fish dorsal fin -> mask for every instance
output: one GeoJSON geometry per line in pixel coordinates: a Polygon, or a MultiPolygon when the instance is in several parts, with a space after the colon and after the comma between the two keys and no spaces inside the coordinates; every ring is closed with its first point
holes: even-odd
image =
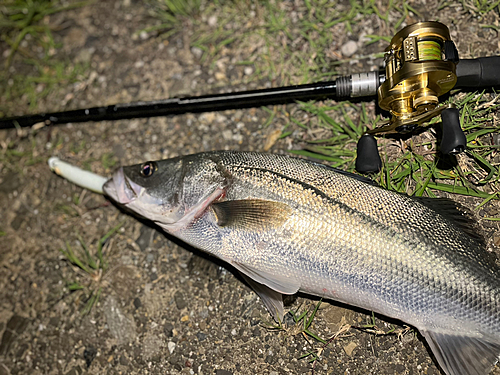
{"type": "Polygon", "coordinates": [[[297,292],[300,287],[300,283],[295,279],[291,277],[287,276],[271,274],[271,273],[265,271],[259,270],[252,266],[238,262],[234,261],[228,262],[235,267],[238,271],[257,282],[266,286],[279,293],[286,294],[293,294],[297,292]]]}
{"type": "Polygon", "coordinates": [[[289,217],[292,211],[289,205],[279,202],[260,199],[245,199],[241,200],[233,200],[213,203],[212,206],[217,219],[217,224],[222,227],[236,227],[248,230],[258,230],[273,227],[277,227],[283,224],[289,217]]]}
{"type": "Polygon", "coordinates": [[[438,213],[450,222],[454,224],[468,235],[484,244],[484,238],[477,232],[477,222],[473,219],[473,215],[470,210],[458,203],[450,199],[446,198],[411,197],[416,201],[438,213]]]}
{"type": "Polygon", "coordinates": [[[476,337],[464,336],[447,333],[438,333],[431,331],[421,331],[428,343],[439,364],[447,375],[487,375],[498,360],[500,353],[500,343],[491,341],[476,337]]]}
{"type": "Polygon", "coordinates": [[[265,306],[269,312],[278,323],[283,322],[284,312],[282,294],[270,288],[263,284],[257,282],[243,273],[240,274],[249,285],[257,294],[261,299],[265,306]]]}

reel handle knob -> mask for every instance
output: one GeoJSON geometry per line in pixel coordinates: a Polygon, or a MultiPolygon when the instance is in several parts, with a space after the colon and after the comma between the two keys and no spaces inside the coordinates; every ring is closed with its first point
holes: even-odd
{"type": "Polygon", "coordinates": [[[359,140],[357,144],[357,156],[355,164],[355,169],[359,172],[364,174],[369,173],[377,172],[381,170],[382,164],[381,159],[379,154],[376,140],[373,135],[368,134],[364,134],[359,140]]]}
{"type": "Polygon", "coordinates": [[[460,118],[458,109],[454,108],[447,108],[441,113],[443,128],[443,132],[440,149],[442,154],[447,155],[449,154],[454,155],[458,154],[464,151],[466,147],[467,142],[466,137],[461,128],[460,123],[460,118]]]}

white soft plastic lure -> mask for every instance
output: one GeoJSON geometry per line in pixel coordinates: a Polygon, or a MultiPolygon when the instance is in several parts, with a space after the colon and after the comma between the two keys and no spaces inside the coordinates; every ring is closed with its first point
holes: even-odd
{"type": "Polygon", "coordinates": [[[107,178],[85,170],[60,160],[58,157],[52,157],[48,160],[48,164],[51,170],[60,176],[81,187],[103,195],[103,188],[104,183],[109,179],[107,178]]]}

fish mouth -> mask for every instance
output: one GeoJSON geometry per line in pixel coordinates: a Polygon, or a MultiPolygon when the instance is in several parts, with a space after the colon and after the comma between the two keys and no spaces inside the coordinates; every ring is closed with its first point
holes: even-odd
{"type": "Polygon", "coordinates": [[[150,195],[146,188],[137,184],[125,175],[123,168],[119,168],[109,180],[104,184],[103,189],[104,193],[114,201],[122,206],[138,215],[151,220],[159,224],[169,225],[178,220],[177,214],[177,210],[166,210],[164,203],[160,198],[150,195]]]}
{"type": "Polygon", "coordinates": [[[111,198],[118,203],[126,205],[132,202],[142,195],[144,188],[139,185],[135,183],[125,176],[123,169],[124,168],[120,168],[114,173],[113,177],[106,182],[103,187],[103,191],[111,198]]]}

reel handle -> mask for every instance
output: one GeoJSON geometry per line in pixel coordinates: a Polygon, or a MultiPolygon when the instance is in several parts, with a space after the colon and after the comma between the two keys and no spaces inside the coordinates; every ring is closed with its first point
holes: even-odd
{"type": "Polygon", "coordinates": [[[460,122],[460,118],[458,109],[454,108],[447,108],[441,112],[441,115],[443,127],[443,132],[440,149],[442,154],[447,155],[449,154],[454,155],[458,154],[464,151],[466,147],[467,142],[466,137],[461,128],[460,122]]]}
{"type": "MultiPolygon", "coordinates": [[[[461,128],[459,111],[455,108],[446,108],[441,113],[443,128],[443,133],[440,148],[442,154],[446,155],[450,154],[455,155],[464,151],[467,143],[466,137],[461,128]]],[[[357,144],[357,156],[355,165],[355,169],[360,173],[364,174],[377,172],[381,170],[382,162],[378,151],[376,139],[370,134],[364,134],[359,140],[357,144]]]]}
{"type": "Polygon", "coordinates": [[[355,169],[359,172],[364,174],[377,172],[381,170],[382,162],[378,151],[377,142],[373,135],[369,134],[364,134],[359,140],[357,144],[357,156],[355,164],[355,169]]]}

